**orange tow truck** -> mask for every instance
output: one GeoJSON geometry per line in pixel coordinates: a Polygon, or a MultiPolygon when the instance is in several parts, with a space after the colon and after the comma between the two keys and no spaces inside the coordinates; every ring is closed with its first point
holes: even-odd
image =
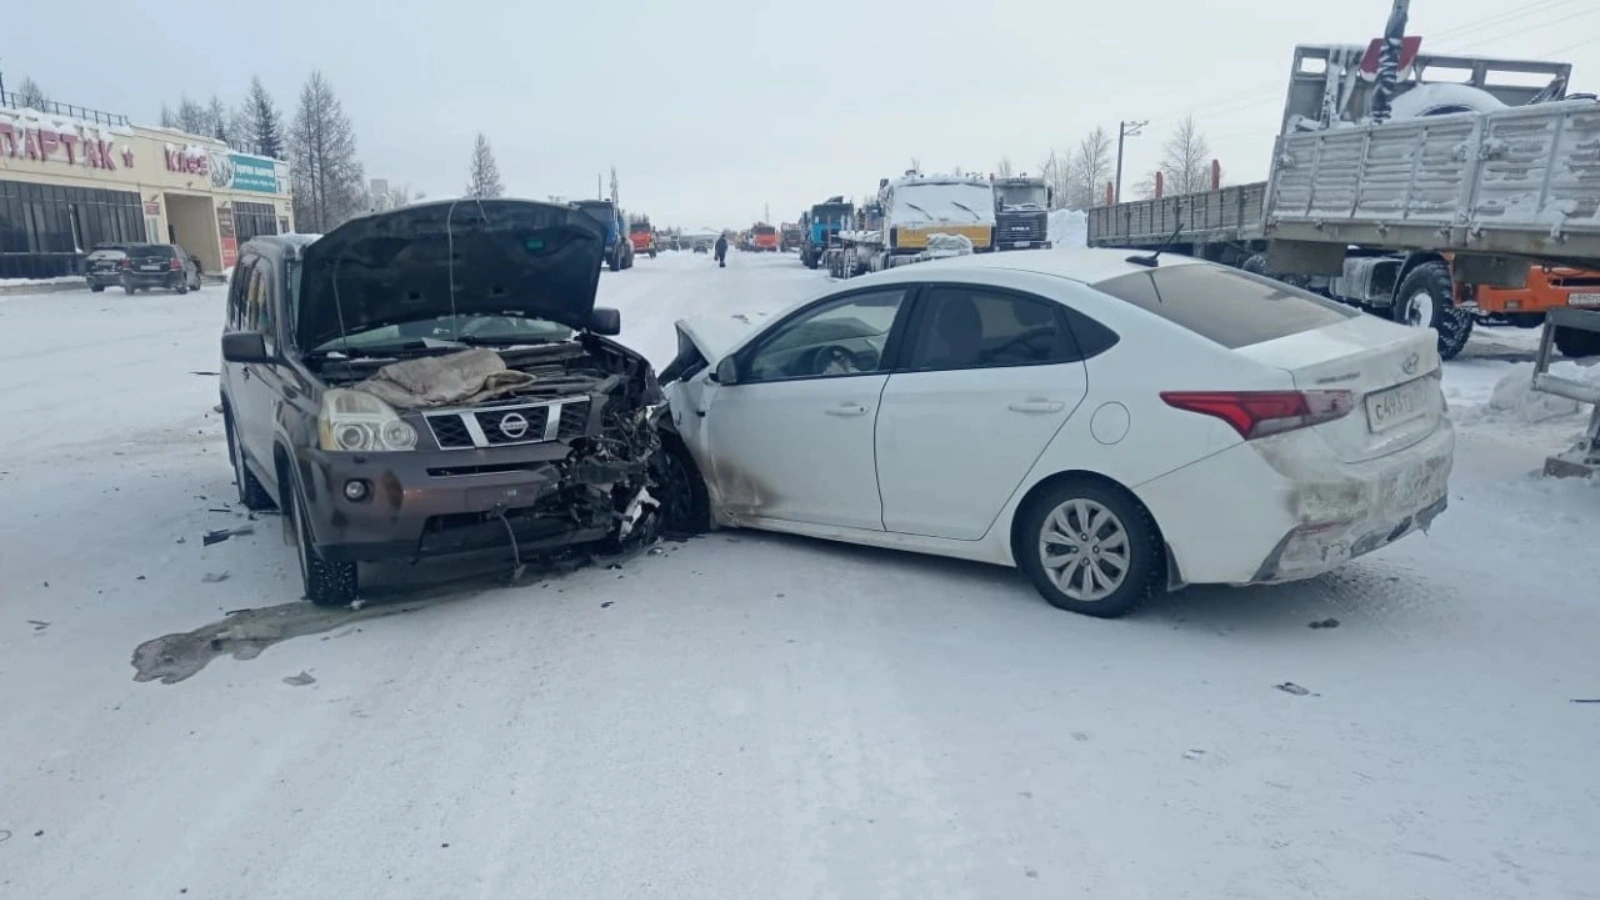
{"type": "Polygon", "coordinates": [[[640,254],[647,254],[652,259],[657,257],[657,247],[656,236],[648,217],[629,222],[628,236],[636,256],[640,254]]]}

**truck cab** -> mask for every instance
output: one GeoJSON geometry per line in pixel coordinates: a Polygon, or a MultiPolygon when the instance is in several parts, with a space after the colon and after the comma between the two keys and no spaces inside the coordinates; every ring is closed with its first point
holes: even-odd
{"type": "Polygon", "coordinates": [[[1053,200],[1053,191],[1042,178],[1023,176],[997,178],[993,183],[995,224],[996,231],[995,246],[996,251],[1051,247],[1048,231],[1048,211],[1053,200]]]}
{"type": "Polygon", "coordinates": [[[604,227],[606,232],[605,243],[604,264],[610,267],[613,272],[632,267],[634,255],[632,243],[624,237],[625,229],[622,213],[615,203],[609,200],[577,200],[575,205],[587,213],[604,227]]]}
{"type": "Polygon", "coordinates": [[[878,198],[883,211],[882,240],[884,258],[873,263],[873,270],[892,267],[895,257],[919,255],[928,249],[930,234],[960,235],[971,241],[973,252],[989,252],[995,247],[996,201],[993,187],[988,181],[973,177],[909,174],[882,185],[878,198]]]}
{"type": "Polygon", "coordinates": [[[648,218],[644,217],[630,222],[628,228],[628,237],[634,254],[646,254],[653,259],[657,256],[658,247],[656,234],[648,218]]]}
{"type": "Polygon", "coordinates": [[[844,200],[842,196],[834,196],[823,202],[813,205],[807,214],[803,216],[803,226],[800,249],[802,261],[807,267],[815,269],[820,265],[823,253],[840,232],[854,227],[855,210],[852,204],[844,200]]]}

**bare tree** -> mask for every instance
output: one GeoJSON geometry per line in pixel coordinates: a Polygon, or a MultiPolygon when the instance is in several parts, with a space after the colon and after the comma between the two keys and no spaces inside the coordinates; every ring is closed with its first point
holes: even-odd
{"type": "Polygon", "coordinates": [[[1180,122],[1163,146],[1161,169],[1165,180],[1164,193],[1189,193],[1208,190],[1210,186],[1210,150],[1208,142],[1194,121],[1193,116],[1189,114],[1180,122]]]}
{"type": "Polygon", "coordinates": [[[1113,143],[1104,127],[1097,127],[1082,139],[1071,157],[1068,175],[1067,206],[1077,209],[1088,209],[1100,201],[1102,185],[1108,180],[1112,170],[1111,156],[1113,143]]]}
{"type": "Polygon", "coordinates": [[[24,76],[13,95],[13,102],[18,106],[24,108],[30,108],[43,111],[45,106],[49,103],[49,99],[42,87],[31,78],[24,76]]]}
{"type": "Polygon", "coordinates": [[[1013,165],[1008,156],[1003,156],[997,164],[995,169],[996,177],[1003,178],[1008,178],[1013,176],[1015,171],[1013,165]]]}
{"type": "Polygon", "coordinates": [[[1070,199],[1070,170],[1067,157],[1052,148],[1049,154],[1039,165],[1041,176],[1052,191],[1052,210],[1068,207],[1070,199]]]}
{"type": "Polygon", "coordinates": [[[364,184],[362,167],[358,159],[354,130],[332,88],[320,72],[313,72],[302,89],[296,115],[289,138],[294,198],[297,225],[302,232],[318,233],[327,231],[368,207],[370,195],[364,184]]]}
{"type": "Polygon", "coordinates": [[[465,197],[485,199],[502,197],[504,191],[496,162],[486,136],[481,132],[477,134],[473,149],[469,172],[469,182],[464,193],[465,197]]]}
{"type": "Polygon", "coordinates": [[[205,133],[225,143],[231,143],[232,137],[230,130],[230,117],[226,108],[218,96],[213,95],[206,109],[207,127],[205,133]]]}
{"type": "Polygon", "coordinates": [[[161,128],[172,129],[176,129],[179,127],[176,115],[173,111],[167,104],[163,103],[160,109],[159,119],[161,128]]]}
{"type": "Polygon", "coordinates": [[[211,133],[209,115],[206,107],[197,102],[190,99],[186,95],[181,97],[176,113],[177,128],[189,134],[203,136],[211,133]]]}

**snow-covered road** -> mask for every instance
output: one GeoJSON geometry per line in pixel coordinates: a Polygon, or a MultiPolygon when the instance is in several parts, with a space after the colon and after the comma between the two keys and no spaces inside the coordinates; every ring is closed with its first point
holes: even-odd
{"type": "MultiPolygon", "coordinates": [[[[284,604],[298,597],[295,565],[272,517],[251,523],[234,510],[212,376],[223,290],[180,296],[78,293],[0,298],[0,898],[763,898],[1592,897],[1600,896],[1600,705],[1571,702],[1600,697],[1600,491],[1531,474],[1582,421],[1575,414],[1531,426],[1487,407],[1495,381],[1528,356],[1536,332],[1484,331],[1445,379],[1462,431],[1450,508],[1433,529],[1317,581],[1277,589],[1189,589],[1114,623],[1054,611],[1011,571],[761,534],[721,532],[611,570],[580,570],[509,590],[487,575],[329,619],[301,603],[243,621],[204,670],[174,684],[134,681],[129,655],[144,640],[198,629],[236,609],[284,604]],[[245,523],[257,532],[203,547],[204,532],[245,523]],[[312,632],[267,647],[279,630],[312,632]]],[[[603,277],[602,302],[623,308],[626,339],[663,365],[673,352],[672,320],[687,313],[775,310],[827,283],[789,257],[735,255],[721,272],[704,257],[673,253],[603,277]]],[[[203,639],[168,648],[190,660],[211,654],[203,639]]]]}

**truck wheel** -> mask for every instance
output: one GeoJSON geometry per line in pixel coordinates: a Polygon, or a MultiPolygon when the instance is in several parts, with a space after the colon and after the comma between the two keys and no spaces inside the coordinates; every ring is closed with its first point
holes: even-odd
{"type": "Polygon", "coordinates": [[[358,581],[357,564],[353,562],[337,563],[328,561],[320,555],[313,544],[300,501],[293,491],[293,486],[285,486],[288,510],[293,517],[296,550],[301,572],[305,597],[315,605],[329,607],[347,606],[358,597],[358,581]]]}
{"type": "Polygon", "coordinates": [[[1454,359],[1466,346],[1473,324],[1471,314],[1455,306],[1453,288],[1448,267],[1444,262],[1429,262],[1416,267],[1403,279],[1390,311],[1394,321],[1411,326],[1433,328],[1438,334],[1437,349],[1442,360],[1454,359]]]}
{"type": "Polygon", "coordinates": [[[1553,339],[1556,348],[1567,358],[1579,358],[1600,355],[1600,333],[1564,327],[1556,329],[1553,339]]]}
{"type": "Polygon", "coordinates": [[[608,266],[613,272],[618,271],[622,268],[621,261],[621,257],[620,253],[614,252],[608,260],[608,266]]]}
{"type": "Polygon", "coordinates": [[[1261,253],[1257,253],[1250,256],[1243,261],[1240,266],[1242,270],[1256,275],[1267,276],[1266,263],[1266,255],[1261,253]]]}

